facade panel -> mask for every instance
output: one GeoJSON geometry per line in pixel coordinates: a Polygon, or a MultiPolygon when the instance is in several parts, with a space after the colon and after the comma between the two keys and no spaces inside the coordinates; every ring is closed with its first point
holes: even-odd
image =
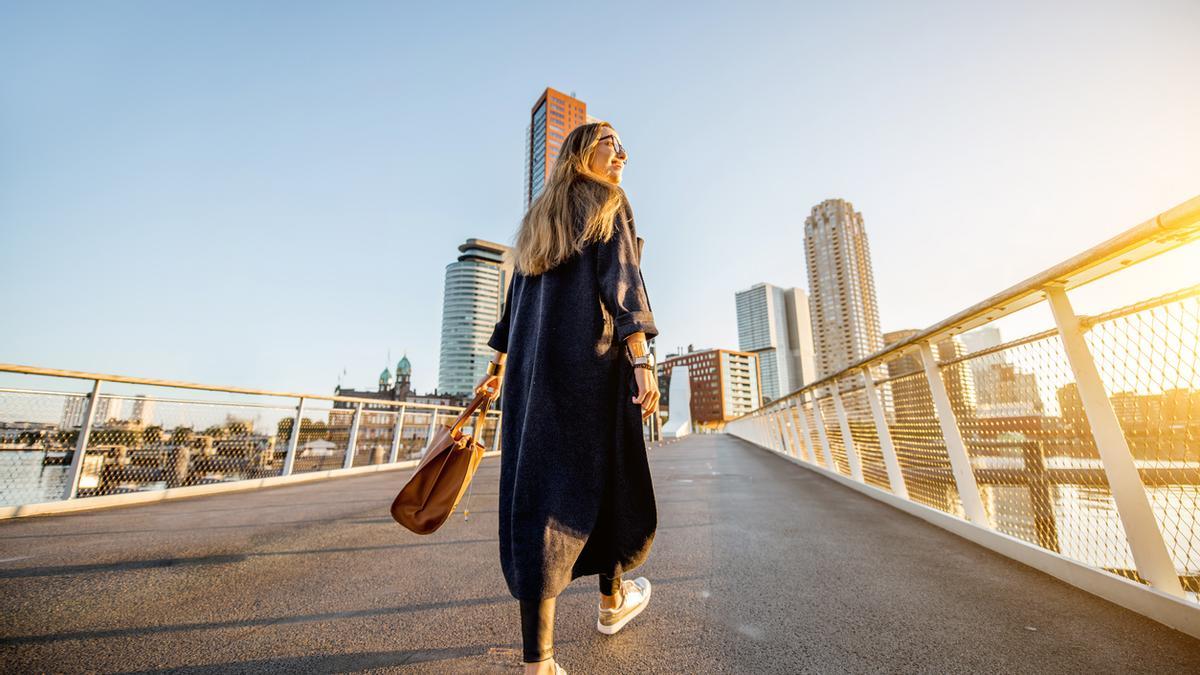
{"type": "Polygon", "coordinates": [[[438,387],[440,391],[463,396],[470,394],[479,378],[485,373],[492,351],[487,342],[503,311],[503,303],[511,277],[511,267],[505,264],[503,256],[509,247],[478,239],[469,239],[459,247],[460,257],[446,268],[443,303],[438,387]]]}
{"type": "Polygon", "coordinates": [[[539,98],[532,109],[526,140],[525,177],[524,201],[526,209],[544,188],[566,135],[578,126],[593,120],[587,115],[585,103],[571,96],[548,87],[539,98]]]}

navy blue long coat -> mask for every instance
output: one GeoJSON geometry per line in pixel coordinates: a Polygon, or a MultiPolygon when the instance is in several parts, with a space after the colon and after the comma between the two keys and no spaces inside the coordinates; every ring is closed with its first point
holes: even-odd
{"type": "Polygon", "coordinates": [[[650,550],[657,525],[657,512],[643,436],[640,405],[633,402],[637,389],[632,367],[625,352],[624,338],[640,330],[650,339],[658,334],[640,268],[642,240],[637,234],[627,203],[615,219],[613,236],[608,242],[593,242],[551,270],[535,276],[513,274],[502,316],[487,344],[508,355],[502,385],[501,467],[499,493],[499,535],[501,566],[511,594],[520,600],[556,597],[574,578],[603,572],[613,576],[642,564],[650,550]]]}

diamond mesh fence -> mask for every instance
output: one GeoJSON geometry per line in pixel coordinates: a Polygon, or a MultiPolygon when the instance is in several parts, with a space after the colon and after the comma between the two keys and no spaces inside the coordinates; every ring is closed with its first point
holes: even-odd
{"type": "Polygon", "coordinates": [[[954,479],[940,424],[937,418],[927,380],[917,355],[905,355],[887,363],[888,380],[884,383],[890,388],[892,403],[889,428],[898,461],[910,498],[924,505],[962,517],[963,512],[956,483],[954,479]]]}
{"type": "Polygon", "coordinates": [[[355,444],[355,451],[351,467],[385,464],[389,461],[394,439],[396,438],[396,424],[402,414],[398,407],[371,406],[364,406],[359,413],[360,418],[355,444]]]}
{"type": "Polygon", "coordinates": [[[1131,578],[1136,578],[1132,556],[1060,338],[1055,334],[1042,334],[987,350],[982,356],[959,359],[941,367],[959,428],[971,461],[989,522],[996,529],[1042,547],[1131,578]]]}
{"type": "Polygon", "coordinates": [[[784,410],[785,417],[787,423],[791,445],[791,453],[793,457],[803,460],[807,459],[807,451],[800,430],[800,425],[794,401],[788,401],[784,410]]]}
{"type": "Polygon", "coordinates": [[[408,459],[418,459],[421,455],[429,440],[430,425],[433,417],[433,408],[408,408],[405,413],[399,446],[398,459],[402,461],[408,459]]]}
{"type": "MultiPolygon", "coordinates": [[[[86,450],[78,465],[74,496],[81,498],[282,476],[295,432],[293,474],[376,465],[420,458],[427,444],[435,414],[432,407],[339,400],[306,399],[297,431],[295,398],[136,385],[149,394],[125,394],[118,390],[132,386],[105,382],[93,406],[88,393],[0,387],[0,507],[57,501],[68,497],[76,448],[87,425],[86,450]],[[346,464],[347,450],[353,445],[353,458],[346,464]],[[362,405],[356,426],[355,412],[362,405]]],[[[481,439],[490,451],[498,448],[501,411],[490,411],[482,424],[467,424],[465,432],[475,434],[474,426],[481,426],[481,439]]],[[[462,410],[443,406],[436,412],[436,424],[449,425],[462,410]]],[[[89,381],[62,379],[70,385],[91,388],[89,381]]]]}
{"type": "Polygon", "coordinates": [[[352,408],[335,407],[328,401],[306,401],[300,421],[300,428],[297,437],[293,473],[302,473],[340,469],[344,464],[354,412],[352,408]]]}
{"type": "MultiPolygon", "coordinates": [[[[1167,559],[1159,555],[1158,534],[1183,587],[1193,601],[1200,601],[1200,284],[1152,298],[1149,294],[1195,282],[1200,243],[1196,223],[1181,226],[1173,212],[1174,236],[1155,230],[1140,245],[1114,239],[1086,253],[1075,271],[1053,270],[981,310],[976,307],[940,325],[944,336],[928,346],[936,362],[933,389],[917,344],[879,353],[871,365],[874,390],[865,389],[861,372],[843,371],[791,395],[795,410],[766,407],[730,422],[725,429],[738,436],[756,427],[765,446],[778,445],[758,422],[784,416],[787,444],[782,450],[848,477],[857,457],[865,484],[886,491],[892,490],[880,430],[885,425],[909,499],[962,519],[966,518],[953,468],[960,460],[959,436],[970,476],[962,477],[964,489],[978,488],[987,527],[1076,561],[1144,584],[1109,482],[1111,473],[1129,522],[1139,524],[1133,544],[1150,577],[1169,594],[1176,589],[1158,578],[1167,559]],[[877,394],[885,424],[875,423],[871,393],[877,394]],[[1001,329],[1026,337],[1003,343],[1001,329]],[[1104,313],[1083,316],[1078,307],[1104,313]],[[1072,325],[1078,316],[1083,342],[1072,325]],[[1144,492],[1130,480],[1135,470],[1144,492]],[[1067,285],[1069,299],[1060,294],[1059,284],[1067,285]]],[[[886,338],[892,344],[932,333],[903,329],[886,338]]],[[[973,511],[974,495],[965,495],[973,511]]]]}
{"type": "Polygon", "coordinates": [[[861,464],[864,482],[889,492],[891,490],[878,432],[867,396],[867,390],[860,384],[857,388],[842,392],[841,396],[854,445],[861,464]]]}
{"type": "Polygon", "coordinates": [[[1200,355],[1200,285],[1096,318],[1085,336],[1106,387],[1112,407],[1120,423],[1164,539],[1184,588],[1193,593],[1200,592],[1200,355]]]}
{"type": "Polygon", "coordinates": [[[827,396],[817,400],[816,404],[820,414],[819,422],[823,427],[834,462],[834,467],[837,472],[843,475],[851,475],[842,434],[832,397],[827,396]]]}
{"type": "Polygon", "coordinates": [[[0,423],[0,507],[51,501],[63,498],[67,485],[70,465],[79,436],[78,424],[70,425],[64,411],[83,408],[87,398],[84,394],[28,390],[2,389],[0,393],[0,410],[5,411],[6,422],[0,423]]]}
{"type": "Polygon", "coordinates": [[[779,406],[773,415],[776,427],[778,440],[779,450],[782,453],[792,455],[792,441],[786,413],[786,408],[779,406]]]}
{"type": "Polygon", "coordinates": [[[822,439],[823,432],[818,425],[817,414],[818,410],[816,402],[809,398],[801,407],[804,413],[808,432],[808,436],[815,454],[815,463],[828,469],[831,459],[827,454],[827,450],[822,439]]]}

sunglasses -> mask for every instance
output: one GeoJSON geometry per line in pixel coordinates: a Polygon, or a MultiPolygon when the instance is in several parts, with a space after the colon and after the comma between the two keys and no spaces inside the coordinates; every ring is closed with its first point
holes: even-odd
{"type": "Polygon", "coordinates": [[[617,140],[615,136],[611,134],[598,139],[598,142],[602,142],[608,139],[612,148],[617,155],[627,155],[626,151],[623,145],[617,140]]]}

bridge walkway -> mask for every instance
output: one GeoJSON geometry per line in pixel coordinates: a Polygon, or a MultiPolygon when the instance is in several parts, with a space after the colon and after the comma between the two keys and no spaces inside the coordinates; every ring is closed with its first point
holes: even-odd
{"type": "MultiPolygon", "coordinates": [[[[487,459],[477,478],[469,521],[458,515],[437,534],[416,537],[392,522],[386,508],[408,472],[392,472],[256,491],[0,523],[0,671],[67,671],[216,673],[268,671],[477,672],[518,673],[520,638],[516,604],[506,589],[498,565],[496,494],[499,462],[487,459]]],[[[701,435],[651,448],[660,528],[649,561],[639,570],[656,584],[651,606],[625,630],[611,638],[595,632],[595,578],[577,579],[560,598],[556,628],[557,656],[574,673],[839,672],[1200,672],[1200,642],[952,535],[728,435],[701,435]]]]}

